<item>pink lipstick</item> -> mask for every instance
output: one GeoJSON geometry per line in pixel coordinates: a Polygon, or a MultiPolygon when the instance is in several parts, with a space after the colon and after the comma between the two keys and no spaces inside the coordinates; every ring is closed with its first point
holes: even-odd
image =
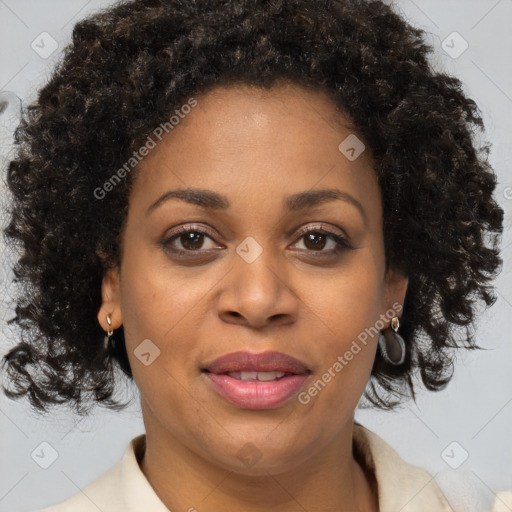
{"type": "Polygon", "coordinates": [[[238,407],[250,409],[268,409],[278,407],[287,401],[299,391],[311,372],[306,365],[297,359],[282,353],[273,351],[258,353],[246,351],[239,351],[221,357],[207,364],[203,369],[203,373],[216,392],[224,398],[238,407]]]}

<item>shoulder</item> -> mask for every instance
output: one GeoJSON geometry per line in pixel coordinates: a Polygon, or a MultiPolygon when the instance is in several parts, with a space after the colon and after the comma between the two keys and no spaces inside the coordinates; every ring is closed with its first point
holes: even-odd
{"type": "Polygon", "coordinates": [[[96,512],[100,510],[106,512],[125,512],[145,510],[145,512],[169,512],[154,491],[139,466],[140,455],[145,449],[145,433],[132,439],[127,446],[124,455],[120,461],[97,479],[66,500],[36,512],[96,512]]]}
{"type": "Polygon", "coordinates": [[[98,510],[111,511],[121,510],[122,502],[119,495],[122,476],[123,461],[121,461],[84,488],[64,501],[43,509],[37,512],[98,512],[98,510]]]}
{"type": "Polygon", "coordinates": [[[372,472],[377,482],[380,512],[394,512],[398,510],[402,512],[455,512],[450,506],[443,493],[437,484],[433,476],[423,469],[405,462],[392,447],[376,434],[356,422],[354,428],[354,455],[359,462],[364,465],[366,470],[372,472]]]}
{"type": "Polygon", "coordinates": [[[508,491],[501,491],[496,494],[492,512],[510,512],[512,509],[512,490],[508,491]]]}
{"type": "Polygon", "coordinates": [[[449,469],[439,471],[433,476],[425,470],[404,461],[392,447],[376,434],[358,423],[354,423],[353,440],[354,456],[367,472],[372,473],[377,482],[380,512],[445,512],[510,512],[512,508],[512,491],[500,491],[494,496],[471,472],[463,473],[449,469]]]}

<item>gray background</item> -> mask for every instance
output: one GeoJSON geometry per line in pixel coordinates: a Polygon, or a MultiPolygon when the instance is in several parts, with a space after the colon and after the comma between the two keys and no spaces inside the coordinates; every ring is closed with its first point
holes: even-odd
{"type": "MultiPolygon", "coordinates": [[[[457,505],[460,511],[483,510],[489,506],[497,490],[512,489],[512,344],[510,339],[512,311],[511,238],[512,188],[510,136],[512,132],[512,71],[509,63],[512,47],[512,0],[469,1],[465,0],[399,0],[393,4],[415,25],[430,32],[429,42],[436,47],[435,66],[461,78],[467,93],[476,100],[484,116],[487,128],[485,138],[493,143],[491,159],[500,179],[496,197],[506,211],[503,251],[504,265],[498,281],[498,301],[478,322],[478,342],[490,350],[459,355],[455,376],[448,388],[440,393],[421,392],[415,405],[412,401],[393,413],[362,410],[357,412],[357,419],[389,442],[406,461],[423,467],[433,474],[451,501],[457,501],[457,492],[472,495],[471,504],[457,505]],[[449,44],[449,56],[442,48],[443,39],[449,44]],[[470,47],[458,56],[464,47],[464,39],[470,47]]],[[[49,417],[37,418],[24,403],[16,403],[0,395],[0,512],[19,512],[35,510],[67,498],[98,477],[118,461],[130,439],[144,430],[136,392],[126,387],[126,397],[134,396],[133,406],[120,414],[97,409],[89,419],[82,420],[57,410],[49,417]],[[46,469],[39,466],[50,463],[52,452],[58,458],[46,469]],[[46,454],[38,459],[37,452],[46,454]]],[[[12,130],[16,121],[17,106],[13,92],[25,102],[31,101],[69,40],[73,24],[87,14],[113,3],[103,0],[0,0],[0,89],[3,98],[12,98],[10,106],[0,117],[1,168],[9,156],[12,130]],[[49,57],[53,43],[43,32],[49,33],[59,46],[49,57]]],[[[16,342],[15,333],[5,321],[13,315],[8,301],[12,257],[1,244],[0,288],[3,300],[0,306],[0,357],[16,342]]],[[[2,202],[7,198],[3,181],[0,190],[2,202]]]]}

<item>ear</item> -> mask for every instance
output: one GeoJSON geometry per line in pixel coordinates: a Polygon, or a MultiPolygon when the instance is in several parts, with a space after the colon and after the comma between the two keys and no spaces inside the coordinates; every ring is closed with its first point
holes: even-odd
{"type": "Polygon", "coordinates": [[[119,328],[122,324],[122,316],[120,303],[119,273],[117,268],[105,271],[102,281],[101,290],[102,300],[102,304],[98,312],[97,318],[104,331],[108,331],[110,328],[115,329],[119,328]],[[109,326],[106,319],[109,312],[111,316],[112,327],[109,326]]]}
{"type": "Polygon", "coordinates": [[[383,305],[383,313],[390,310],[395,311],[396,315],[400,317],[402,312],[408,285],[408,277],[401,272],[392,268],[388,268],[385,279],[385,291],[383,305]]]}

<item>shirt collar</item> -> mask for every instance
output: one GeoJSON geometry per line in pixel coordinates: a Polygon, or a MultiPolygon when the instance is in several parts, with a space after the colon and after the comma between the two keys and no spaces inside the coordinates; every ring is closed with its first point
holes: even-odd
{"type": "MultiPolygon", "coordinates": [[[[353,443],[354,455],[365,471],[376,478],[380,512],[453,512],[436,483],[433,476],[421,468],[408,464],[380,437],[358,423],[354,423],[353,432],[353,443]]],[[[139,464],[145,449],[146,435],[141,434],[130,441],[120,462],[112,470],[118,469],[119,483],[126,501],[127,512],[145,510],[153,512],[169,512],[152,487],[140,468],[139,464]]]]}
{"type": "Polygon", "coordinates": [[[379,512],[453,512],[432,475],[420,468],[406,463],[391,446],[376,434],[359,424],[354,422],[353,433],[353,444],[354,456],[366,472],[374,475],[377,483],[379,512]]]}

